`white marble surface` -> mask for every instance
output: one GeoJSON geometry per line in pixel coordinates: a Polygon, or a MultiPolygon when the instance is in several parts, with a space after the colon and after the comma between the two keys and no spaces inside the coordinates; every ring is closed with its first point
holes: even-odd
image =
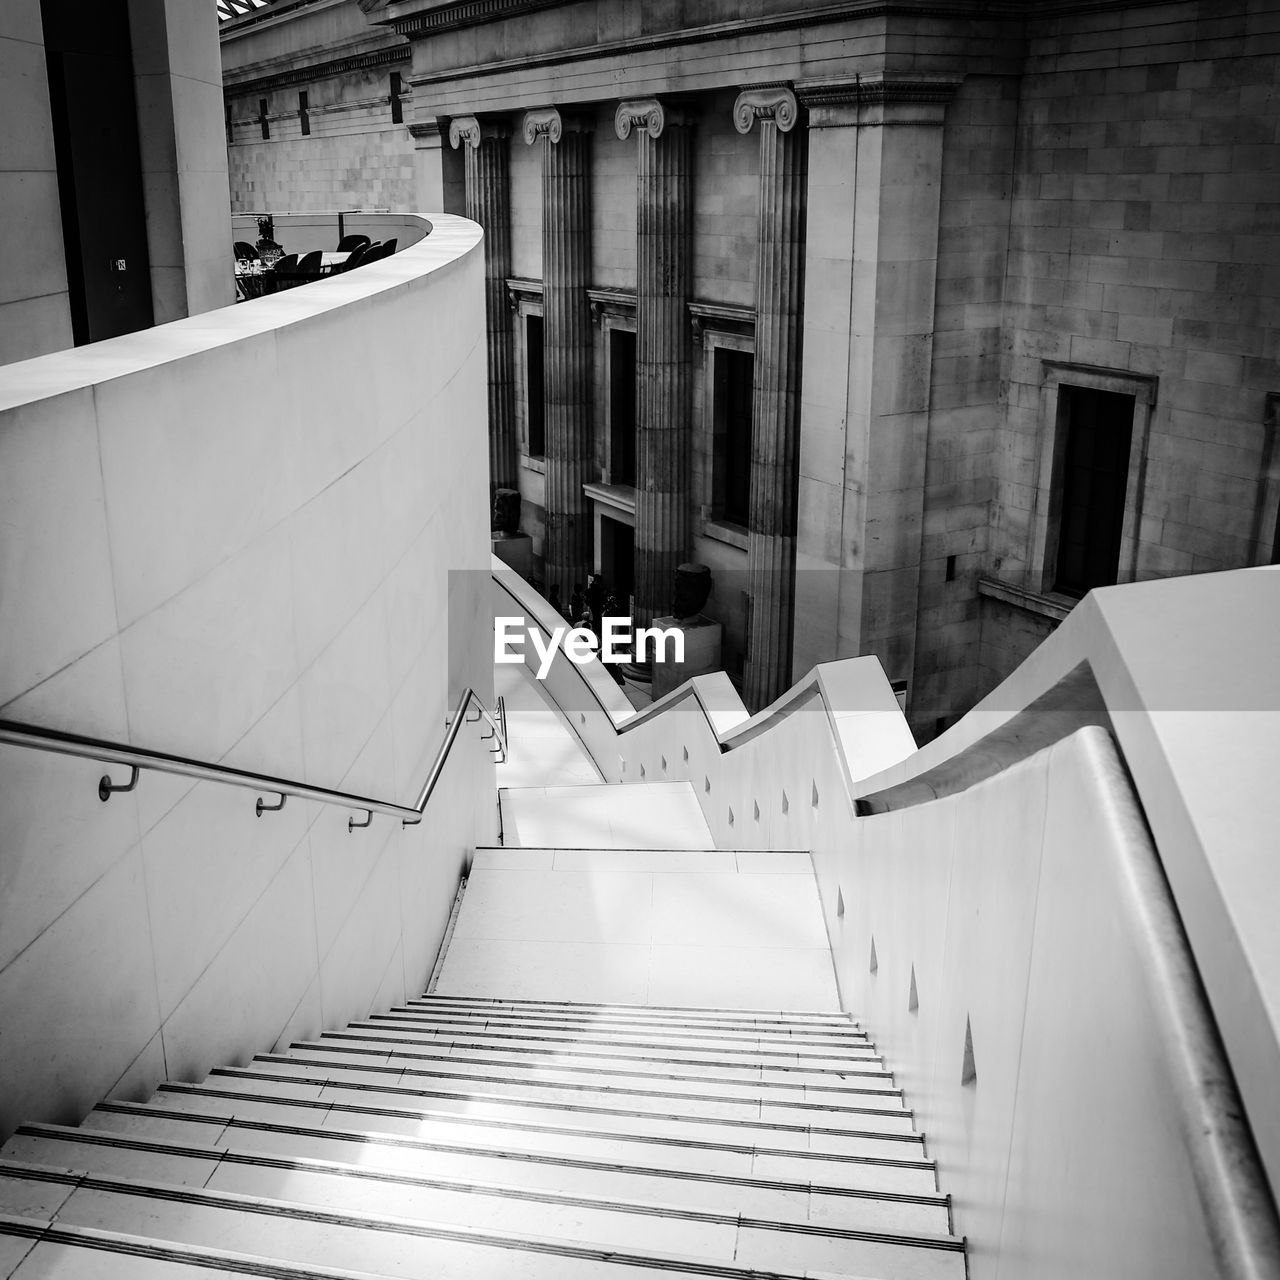
{"type": "Polygon", "coordinates": [[[504,789],[500,794],[505,845],[592,849],[659,849],[712,850],[716,846],[691,785],[685,782],[596,785],[545,786],[504,789]]]}
{"type": "Polygon", "coordinates": [[[494,667],[495,695],[504,698],[508,730],[508,753],[506,762],[496,769],[499,788],[510,788],[599,782],[601,776],[562,714],[524,665],[502,664],[494,667]]]}
{"type": "MultiPolygon", "coordinates": [[[[741,1008],[837,1009],[838,997],[818,896],[807,855],[740,855],[730,851],[510,848],[477,853],[437,988],[439,994],[741,1008]]],[[[595,792],[643,792],[649,787],[600,787],[595,792]]]]}

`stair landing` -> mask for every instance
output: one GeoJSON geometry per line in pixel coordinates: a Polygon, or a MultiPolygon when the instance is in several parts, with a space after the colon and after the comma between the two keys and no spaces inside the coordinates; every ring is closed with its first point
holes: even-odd
{"type": "Polygon", "coordinates": [[[809,854],[674,850],[539,848],[478,849],[435,990],[439,995],[582,1001],[639,1005],[836,1010],[839,1000],[809,854]]]}

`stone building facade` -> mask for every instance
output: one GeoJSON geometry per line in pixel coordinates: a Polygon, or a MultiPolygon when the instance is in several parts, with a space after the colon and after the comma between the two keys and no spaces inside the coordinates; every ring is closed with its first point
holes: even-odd
{"type": "MultiPolygon", "coordinates": [[[[719,0],[657,5],[636,0],[316,0],[258,25],[275,32],[277,67],[311,9],[333,11],[401,68],[405,121],[389,146],[412,156],[416,204],[470,213],[488,231],[491,479],[520,488],[540,572],[566,591],[593,568],[635,593],[638,614],[665,613],[671,566],[690,557],[712,566],[716,584],[707,611],[724,623],[726,666],[760,706],[816,661],[874,652],[903,688],[913,728],[925,738],[976,701],[1067,613],[1083,591],[1108,582],[1269,562],[1277,552],[1280,241],[1280,4],[1273,0],[999,4],[719,0]]],[[[340,165],[298,150],[304,185],[278,202],[360,200],[340,165]]],[[[238,69],[227,90],[235,134],[232,173],[268,173],[266,158],[236,157],[246,104],[238,69]]],[[[357,69],[317,74],[318,98],[362,94],[357,69]]],[[[374,153],[357,127],[345,135],[348,170],[374,153]]],[[[340,66],[332,51],[292,58],[289,74],[305,77],[303,62],[340,66]]]]}

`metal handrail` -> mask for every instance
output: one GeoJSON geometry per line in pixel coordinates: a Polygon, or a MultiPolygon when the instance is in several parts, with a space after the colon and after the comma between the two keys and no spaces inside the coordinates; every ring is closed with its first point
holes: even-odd
{"type": "Polygon", "coordinates": [[[114,792],[133,791],[143,770],[150,770],[277,795],[280,801],[271,805],[259,797],[254,808],[258,816],[282,809],[288,796],[365,812],[364,822],[349,818],[348,832],[369,826],[375,813],[400,817],[404,826],[419,824],[462,724],[487,720],[492,730],[481,739],[495,739],[491,751],[506,757],[506,733],[472,688],[468,687],[461,693],[447,733],[414,805],[408,806],[176,755],[7,720],[0,720],[0,743],[128,766],[132,772],[128,784],[116,784],[105,774],[97,787],[100,799],[106,802],[114,792]],[[473,717],[467,714],[473,702],[479,714],[473,717]]]}

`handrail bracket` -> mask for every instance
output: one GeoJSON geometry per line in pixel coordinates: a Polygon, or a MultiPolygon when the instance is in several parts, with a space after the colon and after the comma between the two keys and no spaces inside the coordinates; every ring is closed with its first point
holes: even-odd
{"type": "Polygon", "coordinates": [[[136,789],[140,775],[140,767],[132,764],[130,781],[126,784],[114,784],[109,775],[104,774],[98,783],[98,793],[101,801],[106,802],[113,793],[127,793],[136,789]]]}

